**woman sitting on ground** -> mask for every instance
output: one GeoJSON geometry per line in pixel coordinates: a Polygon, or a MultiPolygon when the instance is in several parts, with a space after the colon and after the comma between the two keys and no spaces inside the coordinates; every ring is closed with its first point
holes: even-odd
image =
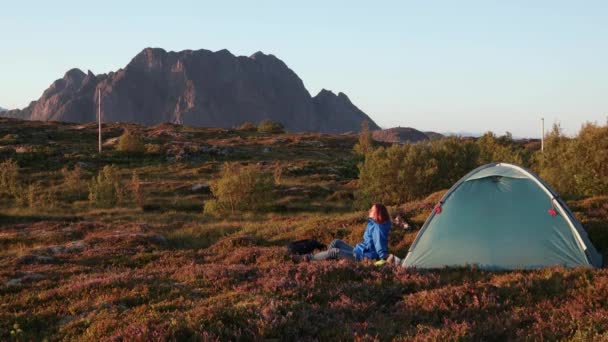
{"type": "Polygon", "coordinates": [[[379,260],[385,260],[389,256],[388,251],[388,237],[391,227],[391,220],[388,211],[384,205],[377,203],[370,208],[368,216],[368,223],[363,236],[363,242],[358,243],[354,248],[343,241],[338,239],[333,240],[326,251],[320,252],[316,254],[309,254],[305,256],[306,261],[316,260],[339,259],[345,259],[355,261],[360,261],[364,259],[379,260]]]}

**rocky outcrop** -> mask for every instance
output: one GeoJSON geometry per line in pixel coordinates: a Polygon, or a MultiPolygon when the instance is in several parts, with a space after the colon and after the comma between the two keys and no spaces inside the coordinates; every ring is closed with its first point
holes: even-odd
{"type": "Polygon", "coordinates": [[[212,52],[206,50],[171,52],[156,48],[147,48],[133,58],[125,68],[108,74],[96,75],[73,69],[51,85],[38,100],[21,110],[5,112],[5,116],[47,121],[91,122],[96,120],[97,104],[97,91],[101,90],[101,102],[104,121],[115,122],[133,122],[148,125],[170,122],[196,126],[233,127],[247,121],[258,122],[268,119],[281,122],[287,130],[295,132],[306,131],[335,133],[359,130],[362,120],[369,120],[372,130],[379,127],[341,92],[337,95],[325,89],[312,99],[301,80],[288,66],[275,56],[258,52],[249,57],[234,56],[227,50],[212,52]]]}
{"type": "Polygon", "coordinates": [[[313,99],[314,109],[320,117],[319,126],[319,131],[327,131],[333,133],[339,133],[344,132],[344,127],[350,127],[349,131],[359,131],[361,124],[364,120],[368,120],[370,130],[376,130],[380,128],[363,112],[353,104],[345,94],[340,92],[337,96],[331,91],[323,89],[313,99]]]}

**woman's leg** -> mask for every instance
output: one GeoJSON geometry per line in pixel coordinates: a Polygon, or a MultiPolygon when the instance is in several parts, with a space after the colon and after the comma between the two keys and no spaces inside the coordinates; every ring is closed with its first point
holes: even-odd
{"type": "Polygon", "coordinates": [[[329,249],[334,248],[336,248],[348,250],[352,251],[354,248],[342,240],[339,239],[335,239],[330,243],[329,248],[329,249]]]}
{"type": "Polygon", "coordinates": [[[315,254],[311,254],[307,255],[307,260],[316,260],[341,259],[345,259],[349,260],[356,261],[356,257],[354,256],[353,247],[347,244],[341,240],[337,239],[332,241],[327,251],[322,252],[315,254]]]}

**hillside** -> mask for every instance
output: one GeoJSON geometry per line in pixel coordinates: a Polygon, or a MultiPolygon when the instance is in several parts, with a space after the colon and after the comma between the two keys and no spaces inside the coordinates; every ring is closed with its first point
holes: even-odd
{"type": "Polygon", "coordinates": [[[387,129],[380,130],[376,130],[372,132],[374,140],[379,141],[393,143],[413,143],[426,140],[433,140],[441,138],[443,136],[441,134],[432,132],[422,132],[416,129],[409,127],[396,127],[387,129]]]}
{"type": "Polygon", "coordinates": [[[155,48],[147,48],[134,57],[124,68],[107,74],[93,74],[90,70],[86,73],[78,69],[71,69],[61,78],[57,80],[35,101],[25,108],[8,112],[5,116],[33,120],[74,122],[83,123],[95,121],[98,105],[98,91],[101,92],[102,114],[106,122],[130,122],[148,125],[170,122],[193,126],[204,126],[230,128],[246,122],[258,123],[267,119],[280,122],[291,132],[313,132],[340,133],[359,130],[362,121],[369,120],[371,128],[379,128],[367,115],[355,106],[345,94],[322,90],[316,97],[311,97],[300,78],[282,61],[273,55],[257,52],[249,57],[235,56],[228,51],[188,50],[176,52],[155,48]]]}
{"type": "MultiPolygon", "coordinates": [[[[358,136],[311,133],[260,133],[252,129],[203,128],[168,124],[149,126],[119,123],[103,124],[104,153],[98,156],[96,125],[0,119],[0,163],[10,159],[19,165],[18,180],[28,187],[22,203],[3,193],[0,197],[0,340],[268,340],[451,340],[603,340],[608,338],[608,272],[604,269],[565,269],[557,267],[538,271],[496,273],[467,268],[420,271],[362,263],[336,262],[294,263],[284,251],[286,242],[309,237],[327,243],[338,237],[352,244],[359,242],[365,227],[367,209],[355,206],[359,158],[351,153],[358,136]],[[272,174],[276,182],[269,207],[258,211],[236,211],[214,216],[202,213],[203,204],[213,197],[209,186],[217,180],[225,162],[254,166],[272,174]],[[100,208],[89,201],[89,188],[100,170],[108,164],[114,164],[126,193],[118,205],[100,208]],[[144,139],[145,152],[119,152],[117,139],[125,130],[144,139]],[[143,195],[142,203],[136,203],[135,188],[143,195]],[[134,171],[139,177],[138,187],[133,186],[134,171]]],[[[444,192],[440,191],[391,209],[391,214],[403,214],[411,228],[394,227],[390,234],[389,251],[404,257],[418,230],[444,192]]],[[[608,197],[600,196],[569,200],[569,206],[586,227],[595,246],[605,255],[608,250],[608,197]]]]}

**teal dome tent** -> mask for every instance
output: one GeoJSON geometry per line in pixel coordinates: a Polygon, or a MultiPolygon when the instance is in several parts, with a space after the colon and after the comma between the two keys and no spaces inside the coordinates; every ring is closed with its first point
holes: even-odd
{"type": "Polygon", "coordinates": [[[495,163],[479,167],[468,174],[459,181],[444,195],[422,227],[403,262],[403,266],[423,269],[468,265],[491,270],[532,269],[559,265],[567,267],[585,266],[602,267],[602,258],[591,243],[581,225],[555,191],[533,173],[519,166],[503,163],[495,163]]]}

